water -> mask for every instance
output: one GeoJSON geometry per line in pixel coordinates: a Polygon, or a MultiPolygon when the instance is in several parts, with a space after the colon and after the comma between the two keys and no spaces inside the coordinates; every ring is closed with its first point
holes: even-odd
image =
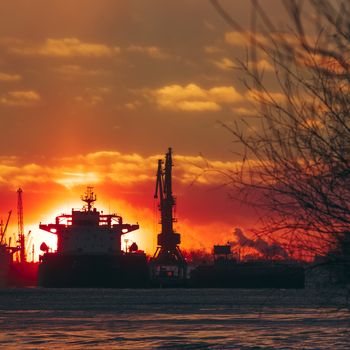
{"type": "Polygon", "coordinates": [[[0,348],[9,349],[166,349],[349,349],[350,331],[350,310],[345,291],[337,290],[318,291],[302,290],[243,290],[175,289],[171,290],[65,289],[2,289],[0,293],[0,348]]]}

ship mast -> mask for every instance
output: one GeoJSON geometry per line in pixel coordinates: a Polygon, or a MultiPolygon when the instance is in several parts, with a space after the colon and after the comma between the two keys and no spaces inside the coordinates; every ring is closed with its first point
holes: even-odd
{"type": "Polygon", "coordinates": [[[158,246],[153,258],[155,263],[164,264],[174,264],[184,269],[186,265],[186,262],[182,254],[178,245],[180,244],[180,234],[175,232],[174,233],[173,224],[176,220],[174,216],[175,199],[172,192],[172,169],[173,165],[172,158],[172,150],[170,147],[165,156],[165,166],[162,160],[158,160],[158,165],[156,185],[154,198],[159,199],[159,208],[161,215],[161,233],[158,234],[158,246]]]}
{"type": "Polygon", "coordinates": [[[93,187],[92,186],[88,186],[85,193],[81,196],[81,200],[88,204],[87,205],[86,207],[88,212],[90,212],[93,206],[93,204],[96,200],[97,198],[93,191],[93,187]]]}

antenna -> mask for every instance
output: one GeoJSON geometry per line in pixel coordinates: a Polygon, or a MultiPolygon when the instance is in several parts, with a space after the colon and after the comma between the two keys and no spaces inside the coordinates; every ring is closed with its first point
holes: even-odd
{"type": "Polygon", "coordinates": [[[87,186],[86,192],[81,196],[81,200],[87,203],[87,211],[91,211],[92,207],[93,207],[93,203],[95,202],[97,198],[93,191],[93,187],[91,186],[87,186]]]}

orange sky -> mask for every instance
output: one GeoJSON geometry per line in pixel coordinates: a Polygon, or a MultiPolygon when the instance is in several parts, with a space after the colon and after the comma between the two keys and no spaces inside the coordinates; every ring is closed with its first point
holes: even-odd
{"type": "MultiPolygon", "coordinates": [[[[72,208],[81,208],[84,203],[80,201],[80,195],[84,193],[86,184],[92,185],[97,195],[96,208],[107,213],[116,213],[123,216],[126,222],[140,224],[140,230],[124,237],[138,243],[140,248],[151,254],[155,250],[156,236],[159,232],[157,202],[153,199],[158,158],[163,158],[163,154],[143,158],[137,154],[122,155],[115,152],[104,152],[75,157],[72,165],[67,158],[56,161],[56,166],[51,167],[28,164],[18,167],[5,160],[7,170],[3,172],[7,185],[1,185],[2,200],[0,210],[5,221],[8,209],[13,209],[13,216],[8,231],[10,237],[17,229],[17,203],[16,184],[21,183],[23,191],[24,221],[26,233],[31,230],[32,241],[35,245],[36,256],[39,252],[38,248],[44,240],[49,246],[54,247],[55,236],[38,230],[38,222],[47,223],[54,222],[55,217],[63,213],[70,213],[72,208]]],[[[228,198],[228,189],[220,187],[225,178],[218,178],[217,174],[203,174],[196,181],[196,176],[202,172],[203,160],[199,157],[195,157],[176,155],[174,159],[175,164],[173,172],[174,184],[174,193],[178,202],[176,213],[178,220],[174,227],[182,234],[183,248],[210,249],[213,244],[224,243],[233,238],[232,233],[234,227],[249,227],[255,218],[252,212],[228,198]]],[[[214,164],[223,169],[233,167],[233,163],[218,162],[214,164]]]]}
{"type": "MultiPolygon", "coordinates": [[[[231,29],[215,11],[208,1],[198,0],[163,1],[159,0],[50,0],[12,1],[0,2],[0,129],[0,216],[5,220],[9,209],[14,210],[8,234],[16,232],[16,191],[19,186],[23,189],[25,231],[31,230],[37,253],[42,239],[53,240],[38,231],[39,222],[52,222],[57,214],[81,207],[80,196],[87,185],[93,185],[98,196],[97,208],[121,214],[130,223],[138,221],[142,229],[130,239],[137,239],[141,248],[153,253],[159,227],[156,227],[153,196],[157,161],[172,145],[175,154],[174,191],[178,201],[178,230],[182,235],[183,247],[209,248],[215,243],[223,243],[232,238],[233,227],[250,228],[256,219],[252,212],[229,199],[227,189],[221,187],[225,179],[212,172],[199,177],[208,159],[215,168],[226,171],[236,166],[238,160],[234,154],[238,145],[233,145],[230,135],[218,122],[231,123],[254,114],[252,93],[248,93],[236,69],[236,59],[244,59],[247,43],[243,36],[231,29]]],[[[248,30],[250,9],[246,2],[222,1],[227,8],[248,30]]],[[[272,16],[281,15],[280,2],[276,0],[264,1],[272,16]]],[[[260,60],[267,76],[272,75],[272,67],[268,61],[260,60]]]]}

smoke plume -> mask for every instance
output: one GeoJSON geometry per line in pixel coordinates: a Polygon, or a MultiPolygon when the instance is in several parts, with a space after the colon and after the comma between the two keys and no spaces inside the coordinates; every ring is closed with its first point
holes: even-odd
{"type": "Polygon", "coordinates": [[[271,258],[277,256],[281,257],[285,259],[289,258],[289,255],[282,246],[275,242],[271,244],[260,238],[253,240],[247,237],[240,228],[235,228],[234,233],[238,244],[243,247],[249,247],[255,249],[266,257],[271,258]]]}

